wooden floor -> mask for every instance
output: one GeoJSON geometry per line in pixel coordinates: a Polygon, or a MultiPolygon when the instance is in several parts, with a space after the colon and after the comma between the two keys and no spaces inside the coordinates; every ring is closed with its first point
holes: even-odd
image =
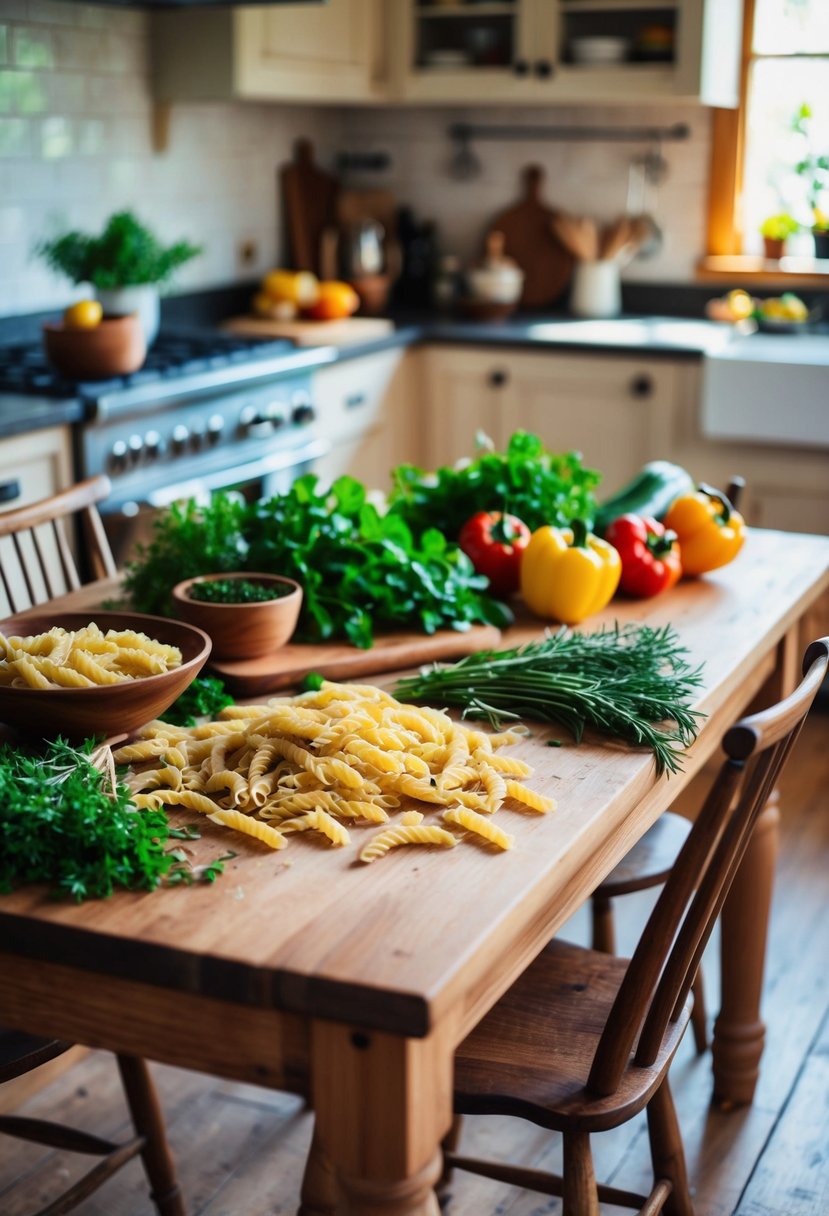
{"type": "MultiPolygon", "coordinates": [[[[671,1069],[698,1216],[824,1216],[829,1212],[829,729],[826,710],[811,717],[783,784],[782,850],[774,909],[764,1010],[769,1029],[763,1074],[753,1107],[725,1113],[710,1108],[710,1057],[696,1057],[688,1034],[671,1069]]],[[[313,1118],[296,1098],[157,1065],[154,1070],[191,1216],[287,1216],[294,1211],[313,1118]]],[[[111,1057],[95,1052],[26,1103],[27,1114],[58,1113],[99,1134],[115,1135],[124,1130],[126,1120],[111,1057]]],[[[0,1144],[0,1215],[26,1216],[75,1175],[76,1165],[63,1154],[7,1141],[0,1144]]],[[[511,1119],[467,1121],[462,1147],[535,1165],[560,1165],[558,1138],[511,1119]]],[[[456,1175],[446,1216],[539,1216],[560,1211],[558,1201],[505,1188],[494,1182],[456,1175]]],[[[648,1156],[642,1119],[593,1139],[599,1175],[628,1190],[647,1186],[648,1156]]],[[[133,1162],[79,1209],[81,1216],[152,1216],[141,1166],[133,1162]]],[[[621,948],[628,949],[647,910],[647,903],[631,896],[618,905],[621,948]]],[[[716,942],[705,960],[710,1009],[717,1008],[716,942]]],[[[586,922],[580,913],[563,936],[584,941],[586,922]]]]}

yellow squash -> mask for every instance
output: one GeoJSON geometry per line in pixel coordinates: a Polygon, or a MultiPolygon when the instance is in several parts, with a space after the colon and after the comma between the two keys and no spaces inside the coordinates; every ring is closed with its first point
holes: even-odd
{"type": "Polygon", "coordinates": [[[725,495],[707,485],[701,485],[696,492],[678,497],[663,519],[664,526],[678,535],[683,575],[699,575],[726,565],[735,558],[744,543],[746,530],[743,518],[731,505],[725,495]]]}
{"type": "Polygon", "coordinates": [[[521,589],[525,602],[536,615],[568,624],[576,624],[602,609],[612,598],[617,588],[621,574],[621,560],[614,546],[588,532],[583,521],[576,520],[571,528],[541,527],[534,532],[524,553],[521,565],[521,589]]]}

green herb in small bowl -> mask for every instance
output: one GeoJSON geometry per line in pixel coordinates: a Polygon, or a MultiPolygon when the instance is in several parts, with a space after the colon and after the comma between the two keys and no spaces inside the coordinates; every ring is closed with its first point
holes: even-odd
{"type": "Polygon", "coordinates": [[[299,584],[282,576],[252,572],[237,572],[206,575],[184,580],[173,588],[172,595],[176,615],[207,632],[213,643],[212,657],[221,660],[244,660],[261,658],[276,651],[290,639],[297,625],[303,594],[299,584]]]}

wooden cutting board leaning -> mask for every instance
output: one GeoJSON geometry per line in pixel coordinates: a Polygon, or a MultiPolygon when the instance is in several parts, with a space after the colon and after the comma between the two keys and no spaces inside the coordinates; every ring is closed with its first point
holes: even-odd
{"type": "Polygon", "coordinates": [[[542,202],[541,195],[544,173],[540,166],[530,165],[523,172],[524,194],[520,201],[496,216],[489,226],[489,231],[501,231],[504,235],[504,253],[516,261],[524,273],[524,281],[519,307],[525,309],[538,309],[554,305],[568,289],[573,269],[573,258],[552,230],[552,220],[559,213],[542,202]]]}

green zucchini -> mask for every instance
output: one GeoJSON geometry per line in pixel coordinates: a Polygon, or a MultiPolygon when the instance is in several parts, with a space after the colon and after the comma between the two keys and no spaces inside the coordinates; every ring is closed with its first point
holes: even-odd
{"type": "Polygon", "coordinates": [[[594,533],[601,536],[612,521],[622,515],[630,513],[649,516],[658,519],[665,515],[675,499],[694,490],[695,482],[685,469],[669,461],[659,460],[650,462],[625,486],[598,507],[593,528],[594,533]]]}

